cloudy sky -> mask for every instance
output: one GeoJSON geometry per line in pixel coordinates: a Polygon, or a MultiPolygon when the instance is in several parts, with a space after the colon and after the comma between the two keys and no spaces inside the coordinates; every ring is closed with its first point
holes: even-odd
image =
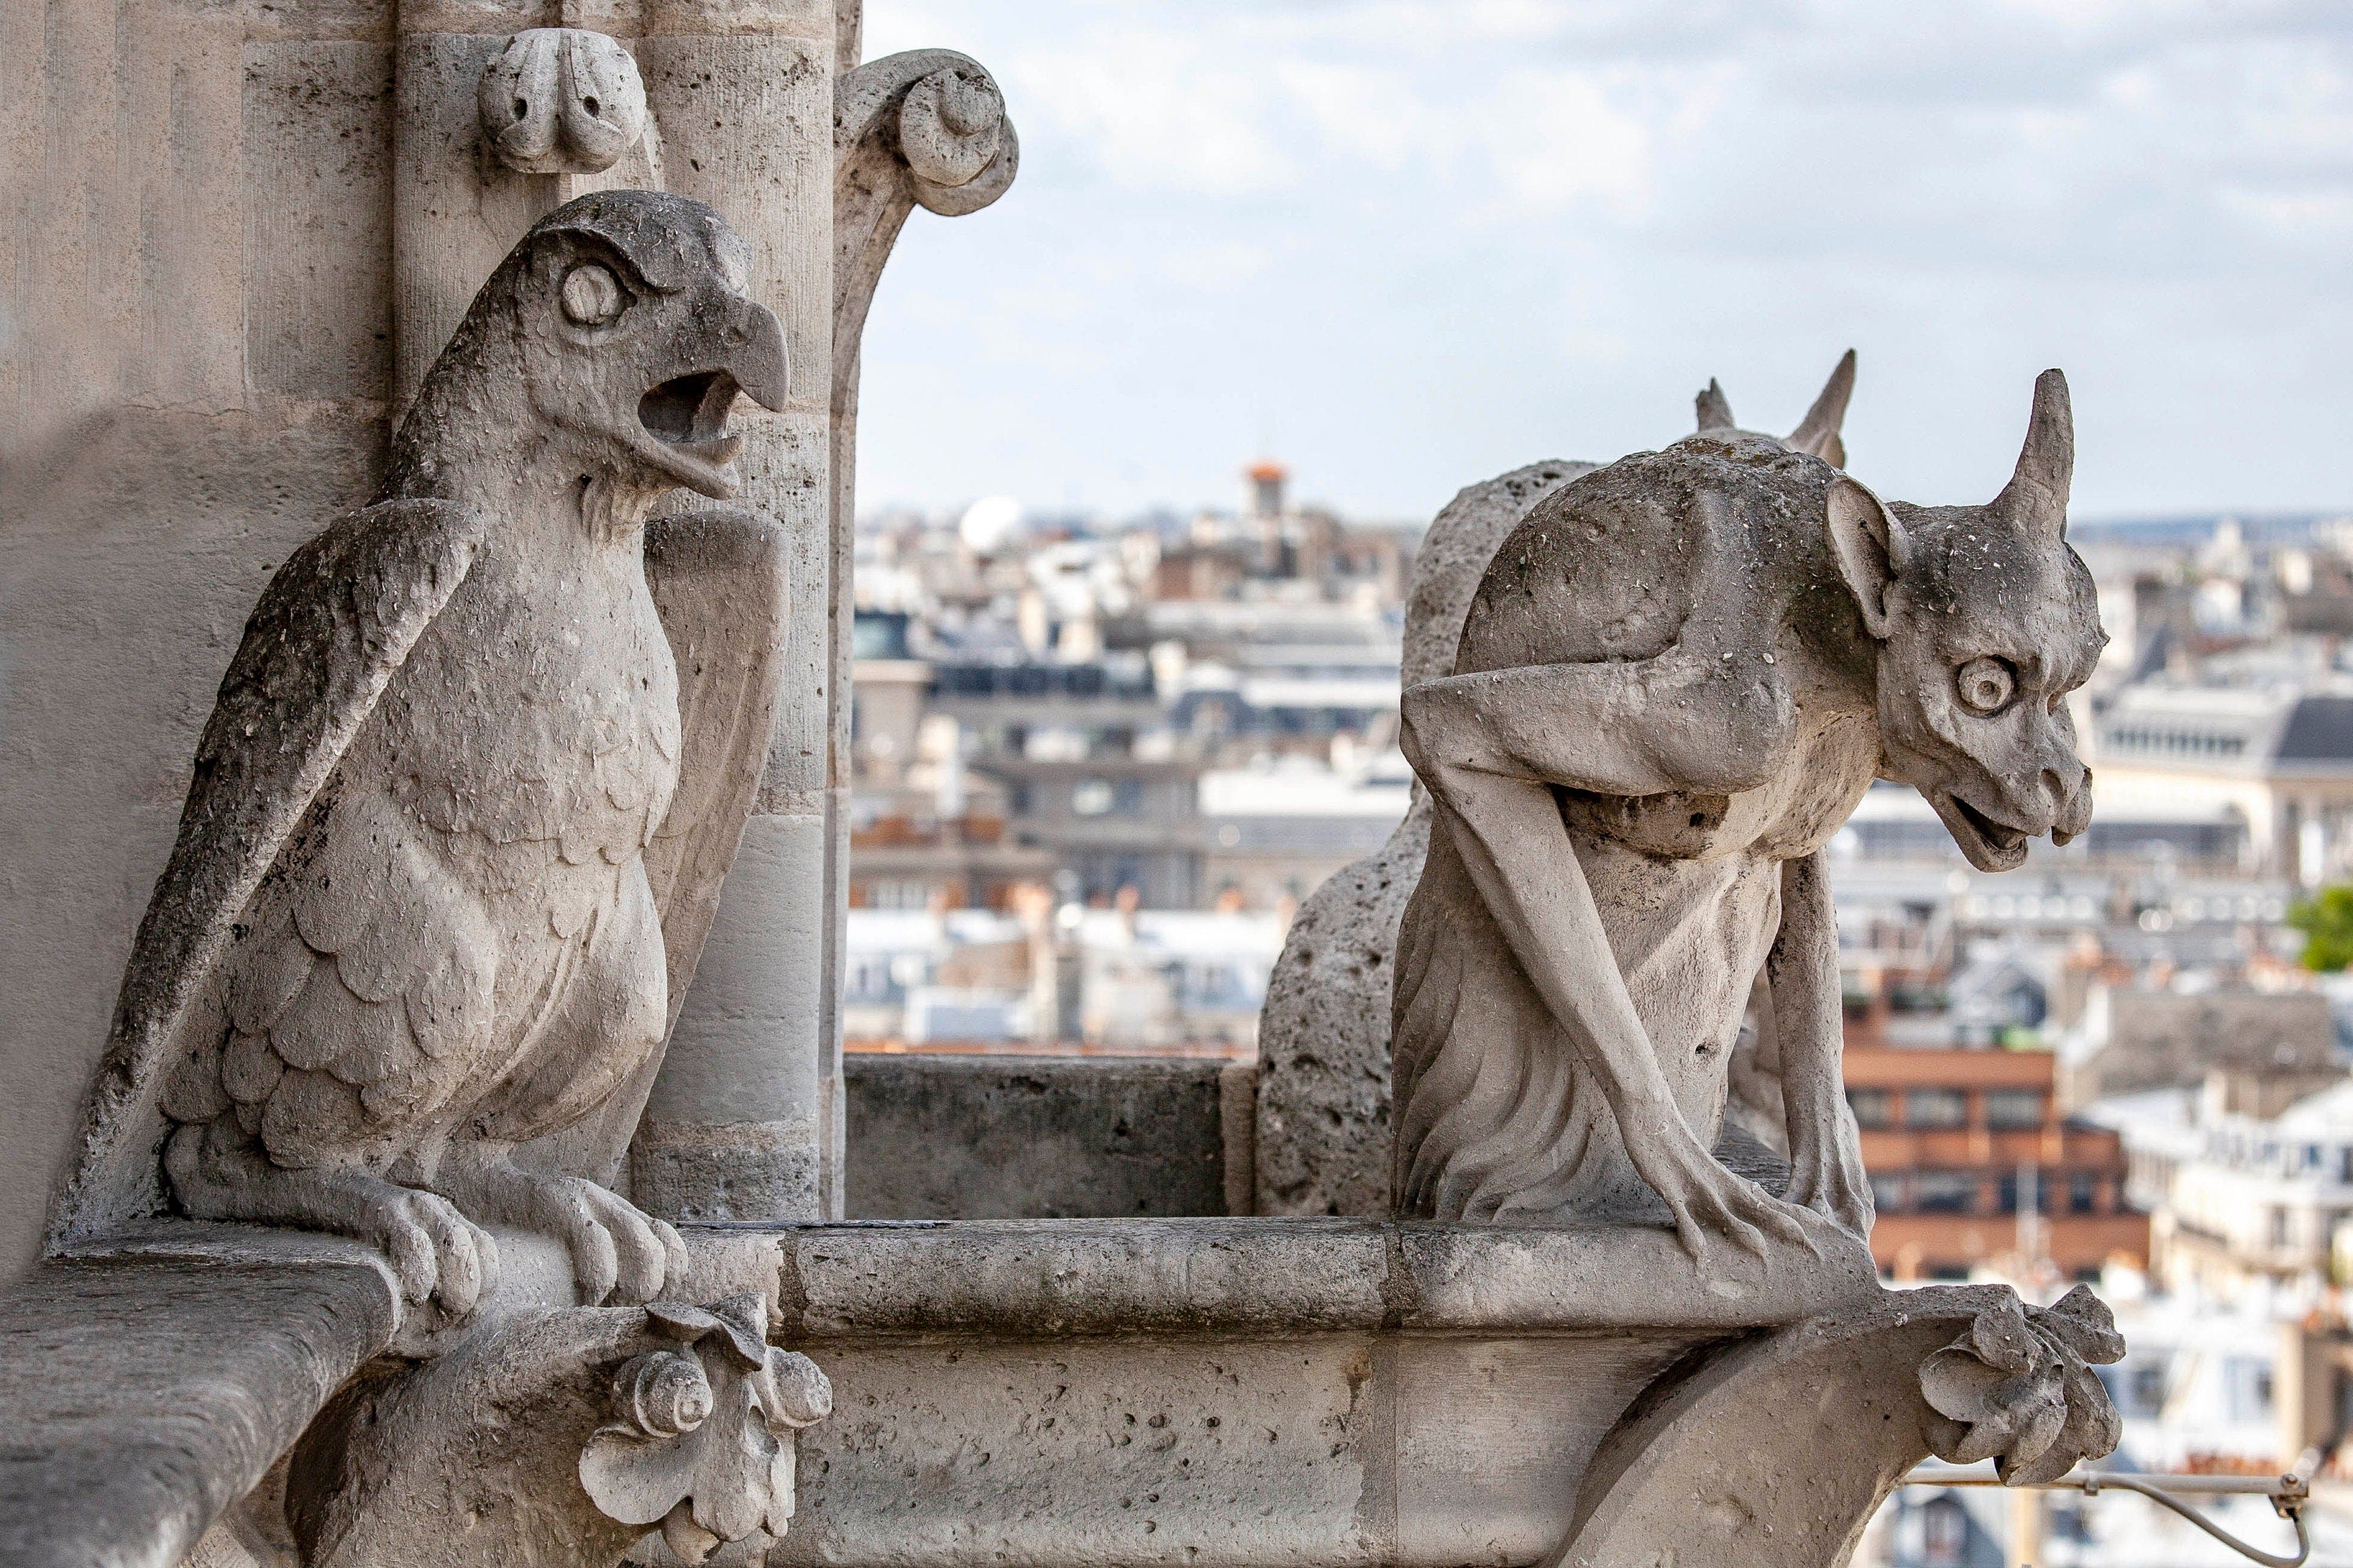
{"type": "Polygon", "coordinates": [[[916,213],[885,278],[866,337],[860,502],[944,507],[1001,493],[1046,509],[1231,503],[1240,465],[1264,450],[1293,464],[1300,494],[1366,517],[1424,517],[1463,483],[1544,457],[1607,459],[1683,434],[1694,389],[1719,376],[1745,425],[1793,425],[1841,348],[1859,348],[1862,377],[1847,430],[1854,471],[1887,493],[1930,503],[1990,497],[2013,460],[2036,370],[2065,367],[2078,410],[2077,516],[2353,506],[2353,5],[2333,0],[869,0],[869,57],[918,46],[962,48],[997,74],[1023,140],[1020,177],[996,207],[954,221],[916,213]]]}

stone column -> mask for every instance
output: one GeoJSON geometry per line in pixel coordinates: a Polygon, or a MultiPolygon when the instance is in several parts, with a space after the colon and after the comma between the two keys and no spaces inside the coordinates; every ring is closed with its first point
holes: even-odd
{"type": "MultiPolygon", "coordinates": [[[[715,183],[739,228],[758,246],[772,234],[766,215],[744,205],[776,186],[776,216],[798,215],[796,270],[765,295],[786,319],[794,354],[794,406],[777,424],[793,444],[754,501],[788,522],[795,540],[793,659],[762,791],[635,1145],[632,1196],[648,1209],[682,1219],[785,1220],[840,1217],[842,1149],[839,991],[849,850],[851,572],[858,343],[872,292],[902,224],[916,206],[953,215],[987,205],[1011,183],[1018,151],[996,85],[975,62],[945,51],[920,51],[856,67],[859,16],[828,6],[800,14],[789,38],[793,58],[757,78],[779,101],[790,91],[791,136],[774,144],[807,150],[832,126],[826,159],[810,153],[786,168],[736,170],[715,183]]],[[[728,78],[724,48],[654,37],[640,51],[674,188],[693,195],[709,173],[687,149],[702,122],[664,106],[684,88],[712,119],[712,82],[728,78]]]]}
{"type": "Polygon", "coordinates": [[[829,711],[835,701],[829,619],[834,552],[828,534],[827,425],[832,382],[832,94],[837,22],[831,0],[649,0],[638,53],[668,188],[717,206],[755,252],[753,291],[784,322],[792,358],[792,397],[786,413],[748,421],[743,501],[782,520],[790,536],[791,650],[761,792],[638,1134],[632,1160],[633,1197],[649,1211],[681,1219],[801,1220],[838,1213],[839,1069],[823,1044],[823,1022],[836,982],[824,950],[829,711]]]}

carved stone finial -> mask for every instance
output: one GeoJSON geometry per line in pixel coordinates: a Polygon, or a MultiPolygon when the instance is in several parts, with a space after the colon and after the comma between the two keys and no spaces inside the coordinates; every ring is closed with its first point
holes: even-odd
{"type": "Polygon", "coordinates": [[[2032,1485],[2113,1451],[2120,1431],[2113,1404],[2087,1363],[2115,1361],[2124,1351],[2104,1305],[2081,1287],[2049,1309],[2023,1305],[2009,1287],[1933,1287],[1879,1295],[1877,1301],[1716,1349],[1686,1361],[1645,1393],[1597,1449],[1584,1478],[1567,1538],[1545,1568],[1654,1568],[1661,1563],[1741,1563],[1743,1568],[1829,1568],[1850,1562],[1863,1524],[1913,1468],[1932,1453],[1954,1461],[1994,1458],[2006,1484],[2032,1485]]]}
{"type": "Polygon", "coordinates": [[[483,135],[492,154],[508,168],[529,174],[597,174],[612,166],[644,133],[649,108],[636,59],[617,40],[577,27],[531,28],[516,34],[483,70],[477,91],[483,135]]]}
{"type": "Polygon", "coordinates": [[[765,1301],[748,1294],[703,1308],[660,1302],[646,1308],[648,1328],[677,1341],[679,1348],[648,1351],[625,1363],[615,1375],[611,1398],[617,1420],[596,1432],[578,1459],[581,1483],[601,1513],[626,1525],[659,1526],[669,1549],[688,1563],[700,1563],[719,1546],[764,1530],[770,1538],[783,1535],[794,1510],[795,1431],[821,1420],[831,1411],[830,1383],[809,1358],[765,1344],[765,1301]]]}
{"type": "Polygon", "coordinates": [[[2106,1305],[2080,1285],[2049,1308],[2026,1307],[2011,1297],[1978,1313],[1967,1333],[1926,1359],[1918,1372],[1922,1395],[1939,1418],[1926,1426],[1931,1448],[1939,1457],[1962,1465],[1991,1458],[2006,1485],[2037,1484],[2063,1476],[2082,1459],[2112,1452],[2121,1436],[2116,1413],[2090,1365],[2114,1363],[2126,1351],[2106,1305]]]}

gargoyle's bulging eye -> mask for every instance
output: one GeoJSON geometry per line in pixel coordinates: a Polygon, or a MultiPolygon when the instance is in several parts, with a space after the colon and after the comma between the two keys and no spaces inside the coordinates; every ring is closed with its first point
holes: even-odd
{"type": "Polygon", "coordinates": [[[591,326],[607,325],[618,317],[627,303],[619,282],[607,267],[590,261],[574,267],[564,278],[560,294],[565,315],[575,324],[591,326]]]}
{"type": "Polygon", "coordinates": [[[2016,674],[2007,661],[1987,655],[1970,661],[1960,667],[1955,675],[1957,694],[1964,705],[1977,713],[1989,715],[2000,712],[2010,705],[2016,692],[2016,674]]]}

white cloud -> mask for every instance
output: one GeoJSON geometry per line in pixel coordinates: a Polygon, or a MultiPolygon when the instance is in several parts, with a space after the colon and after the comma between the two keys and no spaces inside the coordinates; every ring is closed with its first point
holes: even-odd
{"type": "Polygon", "coordinates": [[[1309,490],[1368,513],[1422,512],[1483,472],[1543,455],[1607,456],[1680,432],[1691,387],[1719,373],[1746,402],[1795,415],[1840,347],[1863,349],[1857,446],[1902,494],[1963,494],[2013,451],[2026,380],[2046,363],[2069,366],[2087,432],[2078,494],[2085,510],[2353,502],[2341,454],[2353,441],[2353,315],[2339,277],[2353,215],[2353,9],[2327,0],[872,0],[869,52],[931,45],[966,48],[1000,75],[1024,136],[1022,179],[997,210],[909,231],[868,334],[864,494],[922,500],[1005,489],[1114,506],[1223,498],[1235,463],[1271,421],[1309,490]]]}

